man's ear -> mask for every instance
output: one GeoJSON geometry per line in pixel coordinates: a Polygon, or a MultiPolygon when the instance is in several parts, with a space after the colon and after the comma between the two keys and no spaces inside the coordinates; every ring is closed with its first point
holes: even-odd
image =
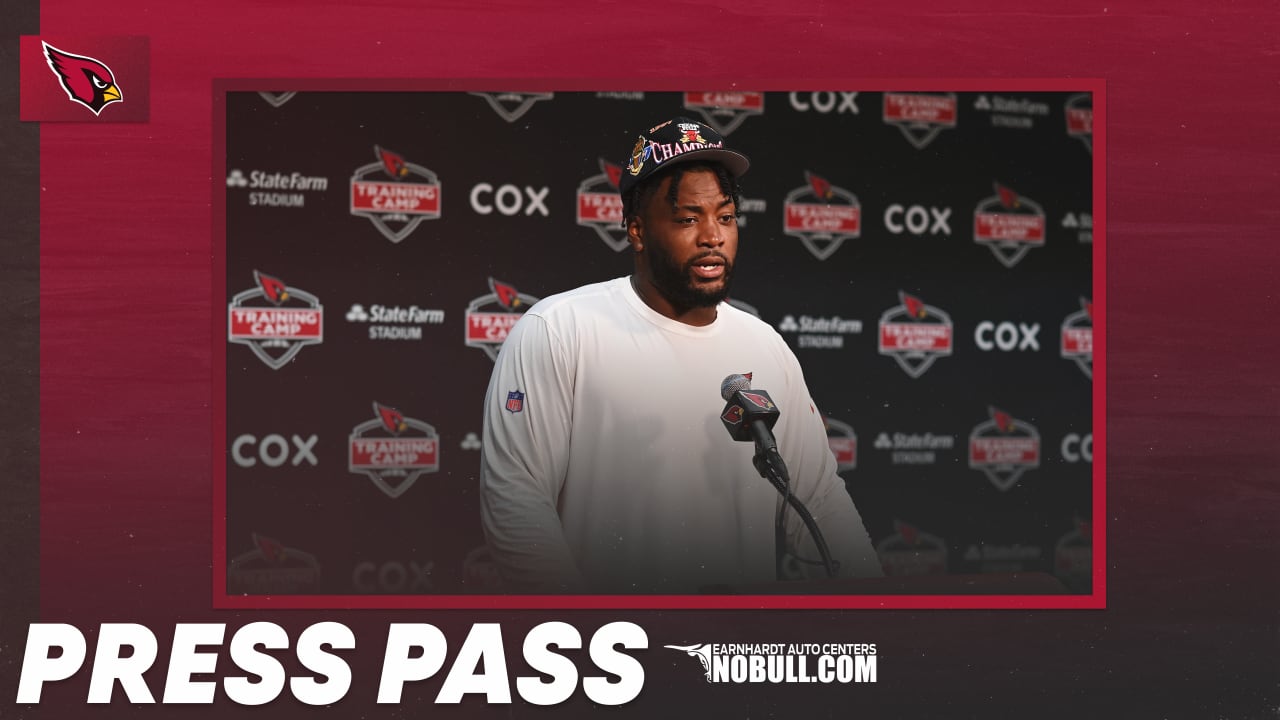
{"type": "Polygon", "coordinates": [[[634,215],[628,220],[626,228],[628,240],[634,252],[639,253],[643,251],[644,245],[644,234],[643,223],[639,215],[634,215]]]}

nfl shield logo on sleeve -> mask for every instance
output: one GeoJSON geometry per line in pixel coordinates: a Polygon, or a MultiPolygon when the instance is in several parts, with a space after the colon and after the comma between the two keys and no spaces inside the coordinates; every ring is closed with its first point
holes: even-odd
{"type": "Polygon", "coordinates": [[[514,414],[522,411],[525,394],[517,390],[508,393],[505,409],[514,414]]]}

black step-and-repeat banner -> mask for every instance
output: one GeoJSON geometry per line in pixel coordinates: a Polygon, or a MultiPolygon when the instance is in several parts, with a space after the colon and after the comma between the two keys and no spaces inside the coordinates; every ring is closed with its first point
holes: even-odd
{"type": "Polygon", "coordinates": [[[1092,187],[1091,106],[1088,94],[999,92],[807,92],[703,93],[229,92],[226,97],[226,575],[229,594],[492,593],[501,589],[483,547],[477,496],[483,399],[497,349],[518,314],[544,296],[631,272],[615,182],[638,133],[681,114],[710,123],[753,160],[742,184],[740,247],[732,301],[776,328],[799,356],[845,480],[890,575],[1039,571],[1055,573],[1073,592],[1090,592],[1092,479],[1092,187]]]}

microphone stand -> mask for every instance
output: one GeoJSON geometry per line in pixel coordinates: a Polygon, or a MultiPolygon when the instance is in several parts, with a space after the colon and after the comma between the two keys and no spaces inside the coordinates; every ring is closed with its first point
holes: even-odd
{"type": "Polygon", "coordinates": [[[753,464],[761,476],[772,484],[783,496],[785,503],[780,507],[775,519],[775,572],[779,580],[783,579],[783,560],[786,553],[786,538],[783,517],[786,505],[790,505],[801,518],[814,540],[827,575],[830,579],[836,577],[836,568],[828,547],[817,523],[802,502],[791,493],[789,475],[784,461],[778,452],[769,429],[762,423],[751,423],[751,430],[755,443],[756,453],[753,457],[753,464]]]}

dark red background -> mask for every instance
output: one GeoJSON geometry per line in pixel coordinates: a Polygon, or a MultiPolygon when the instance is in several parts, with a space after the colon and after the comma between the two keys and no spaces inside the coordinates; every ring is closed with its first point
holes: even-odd
{"type": "MultiPolygon", "coordinates": [[[[545,619],[563,619],[588,632],[607,620],[630,619],[647,628],[652,645],[714,641],[876,641],[881,652],[879,684],[847,687],[707,687],[696,669],[659,647],[642,657],[650,674],[643,694],[621,715],[801,716],[800,706],[827,714],[1075,717],[1084,712],[1142,717],[1274,717],[1277,708],[1276,467],[1280,455],[1274,317],[1276,192],[1280,148],[1274,138],[1280,23],[1273,3],[1254,0],[1218,7],[1180,0],[1136,10],[1095,4],[921,3],[854,9],[831,2],[795,7],[759,2],[676,4],[561,3],[546,13],[516,3],[411,5],[399,2],[301,6],[238,1],[194,6],[59,0],[41,6],[38,26],[15,6],[9,48],[19,34],[108,32],[151,36],[151,121],[136,125],[47,125],[40,128],[39,575],[34,568],[32,425],[34,258],[21,211],[34,203],[30,130],[7,108],[5,139],[15,138],[6,200],[4,327],[5,465],[5,687],[0,702],[11,703],[25,622],[140,620],[163,634],[177,621],[277,619],[293,629],[325,618],[345,622],[357,631],[356,685],[337,711],[346,717],[430,714],[430,707],[379,708],[371,700],[387,621],[435,622],[456,643],[473,622],[503,621],[513,651],[526,628],[545,619]],[[600,612],[214,612],[209,610],[210,164],[212,77],[460,78],[581,78],[643,86],[646,80],[785,85],[788,78],[830,79],[835,87],[873,78],[1100,77],[1107,81],[1108,609],[1100,611],[600,612]]],[[[82,705],[87,678],[48,688],[43,716],[226,717],[238,708],[92,708],[82,705]]],[[[508,709],[467,702],[461,712],[507,718],[508,709]]],[[[259,710],[277,718],[306,710],[290,700],[259,710]]],[[[0,715],[28,716],[32,709],[6,704],[0,715]]],[[[422,684],[420,702],[432,698],[439,681],[422,684]]],[[[598,713],[578,700],[568,710],[598,713]]],[[[539,713],[519,705],[516,718],[539,713]]]]}

